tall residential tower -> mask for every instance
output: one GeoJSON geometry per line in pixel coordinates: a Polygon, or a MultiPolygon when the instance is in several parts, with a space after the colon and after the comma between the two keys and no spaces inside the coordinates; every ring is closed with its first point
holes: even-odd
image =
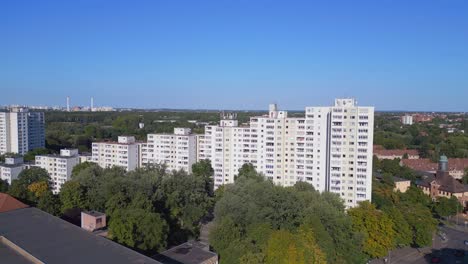
{"type": "Polygon", "coordinates": [[[15,107],[6,112],[0,112],[0,154],[9,153],[17,153],[22,155],[31,150],[38,148],[45,148],[45,121],[43,112],[31,112],[26,108],[19,108],[15,107]]]}
{"type": "Polygon", "coordinates": [[[215,172],[214,177],[215,189],[221,185],[234,182],[234,177],[243,164],[248,163],[253,164],[257,171],[262,173],[276,184],[284,186],[291,186],[300,181],[309,182],[316,190],[333,192],[340,195],[348,208],[355,206],[359,201],[371,200],[373,123],[374,107],[359,107],[354,99],[336,99],[333,107],[306,107],[304,117],[288,117],[287,111],[279,111],[275,104],[270,105],[268,115],[252,117],[248,126],[239,126],[233,115],[224,115],[218,126],[205,126],[205,134],[198,137],[197,151],[198,160],[205,159],[210,159],[215,172]]]}

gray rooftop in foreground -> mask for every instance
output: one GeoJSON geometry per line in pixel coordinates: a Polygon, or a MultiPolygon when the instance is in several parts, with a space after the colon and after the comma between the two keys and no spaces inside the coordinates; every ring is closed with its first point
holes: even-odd
{"type": "Polygon", "coordinates": [[[203,249],[207,246],[205,244],[198,242],[191,242],[191,241],[179,245],[169,249],[159,254],[155,258],[165,264],[199,264],[211,259],[211,258],[216,257],[217,259],[217,254],[213,252],[203,249]]]}
{"type": "Polygon", "coordinates": [[[24,264],[31,264],[32,262],[15,251],[2,243],[0,243],[0,259],[1,263],[5,263],[24,264]]]}
{"type": "MultiPolygon", "coordinates": [[[[72,264],[91,263],[106,263],[121,264],[125,263],[136,264],[151,264],[159,262],[107,239],[88,232],[76,226],[56,217],[46,213],[36,208],[25,208],[16,210],[0,213],[0,236],[4,237],[39,260],[47,264],[64,263],[72,264]]],[[[0,245],[0,263],[30,263],[23,257],[16,252],[4,245],[0,245]]]]}

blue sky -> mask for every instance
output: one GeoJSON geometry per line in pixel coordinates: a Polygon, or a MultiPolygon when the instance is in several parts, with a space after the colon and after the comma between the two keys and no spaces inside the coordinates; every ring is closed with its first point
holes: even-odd
{"type": "Polygon", "coordinates": [[[90,96],[94,96],[96,105],[110,105],[118,107],[239,109],[266,109],[269,102],[277,102],[282,109],[302,109],[307,106],[332,104],[334,97],[356,97],[361,105],[373,105],[378,110],[468,111],[468,1],[461,0],[433,1],[374,1],[281,1],[243,0],[181,1],[175,0],[153,1],[35,1],[11,0],[0,2],[0,105],[11,104],[64,105],[66,95],[70,96],[74,106],[88,104],[90,96]]]}

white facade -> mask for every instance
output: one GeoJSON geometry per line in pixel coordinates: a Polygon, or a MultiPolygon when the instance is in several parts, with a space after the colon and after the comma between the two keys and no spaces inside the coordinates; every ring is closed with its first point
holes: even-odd
{"type": "Polygon", "coordinates": [[[80,163],[89,162],[93,162],[92,154],[88,153],[86,154],[80,154],[80,163]]]}
{"type": "Polygon", "coordinates": [[[0,112],[0,154],[13,153],[24,154],[30,150],[37,148],[45,147],[44,113],[36,112],[31,112],[26,108],[13,108],[8,112],[0,112]]]}
{"type": "Polygon", "coordinates": [[[35,157],[35,166],[45,169],[48,173],[51,179],[52,191],[55,195],[59,193],[63,184],[67,181],[71,179],[72,170],[76,165],[80,163],[80,160],[77,149],[63,149],[60,151],[60,155],[39,155],[35,157]]]}
{"type": "Polygon", "coordinates": [[[196,142],[196,136],[192,134],[190,128],[174,128],[174,134],[147,134],[147,143],[142,144],[141,151],[140,166],[146,166],[152,164],[165,164],[168,170],[183,170],[189,173],[192,171],[192,165],[197,161],[196,142]]]}
{"type": "Polygon", "coordinates": [[[372,178],[373,144],[374,107],[358,107],[353,99],[336,99],[335,106],[330,109],[330,122],[328,135],[330,142],[329,160],[328,190],[338,194],[343,198],[347,207],[354,207],[359,201],[371,200],[372,178]]]}
{"type": "Polygon", "coordinates": [[[407,125],[412,125],[413,123],[413,116],[409,115],[405,115],[401,117],[401,120],[402,124],[407,125]]]}
{"type": "Polygon", "coordinates": [[[1,164],[0,165],[0,179],[5,180],[6,180],[10,185],[13,180],[17,179],[20,173],[26,168],[24,164],[23,163],[23,158],[21,157],[9,157],[5,158],[5,163],[1,164]]]}
{"type": "Polygon", "coordinates": [[[214,177],[215,189],[221,185],[234,182],[234,178],[244,163],[252,163],[257,171],[262,173],[276,184],[284,186],[291,186],[300,181],[309,182],[316,190],[334,192],[342,197],[347,207],[355,206],[359,201],[371,200],[373,123],[374,107],[358,107],[353,99],[336,99],[333,107],[307,107],[303,118],[289,118],[287,112],[277,110],[276,106],[271,104],[268,115],[250,118],[250,126],[241,127],[233,116],[225,116],[218,126],[205,126],[205,134],[197,137],[198,153],[198,160],[210,159],[215,172],[214,177]]]}
{"type": "Polygon", "coordinates": [[[96,142],[92,143],[92,161],[96,163],[103,168],[109,168],[114,166],[118,166],[123,168],[127,171],[135,170],[138,166],[139,160],[139,143],[136,142],[134,136],[118,136],[118,142],[96,142]]]}

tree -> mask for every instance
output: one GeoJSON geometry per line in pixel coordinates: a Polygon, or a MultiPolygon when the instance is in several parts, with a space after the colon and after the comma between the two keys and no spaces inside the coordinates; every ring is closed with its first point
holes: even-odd
{"type": "MultiPolygon", "coordinates": [[[[249,165],[236,180],[234,184],[225,185],[223,193],[216,204],[214,213],[216,226],[210,235],[210,243],[219,254],[222,263],[262,263],[266,261],[269,238],[268,234],[281,230],[292,234],[296,240],[301,241],[297,236],[301,231],[301,226],[307,227],[307,234],[313,234],[317,248],[320,249],[327,261],[331,263],[360,263],[365,262],[366,256],[362,253],[360,236],[352,230],[351,218],[346,215],[343,202],[339,196],[335,194],[317,192],[310,184],[302,182],[290,187],[283,187],[277,186],[262,176],[256,174],[249,165]],[[246,174],[254,177],[244,177],[246,174]]],[[[297,244],[298,252],[299,259],[302,255],[303,244],[297,244]]],[[[313,250],[307,248],[307,252],[313,250]]]]}
{"type": "Polygon", "coordinates": [[[419,188],[414,186],[410,186],[410,187],[405,193],[401,193],[400,195],[400,199],[402,203],[411,204],[419,204],[425,206],[429,206],[431,202],[431,200],[429,196],[423,193],[423,191],[419,188]]]}
{"type": "Polygon", "coordinates": [[[37,181],[39,182],[34,182],[27,186],[28,191],[34,194],[36,198],[39,198],[49,191],[49,186],[47,182],[45,181],[37,181]]]}
{"type": "Polygon", "coordinates": [[[326,263],[326,257],[316,243],[312,229],[304,226],[301,226],[295,234],[288,231],[282,230],[274,231],[267,244],[265,263],[268,264],[285,263],[283,264],[292,263],[326,263]]]}
{"type": "Polygon", "coordinates": [[[215,250],[221,254],[227,249],[232,242],[236,241],[241,239],[241,229],[232,219],[228,217],[223,217],[219,222],[215,223],[215,227],[213,229],[210,233],[209,238],[210,244],[215,250]]]}
{"type": "Polygon", "coordinates": [[[8,191],[9,187],[8,181],[1,179],[0,180],[0,192],[5,193],[8,191]]]}
{"type": "Polygon", "coordinates": [[[389,207],[385,207],[384,210],[393,223],[393,229],[395,233],[395,246],[401,247],[404,246],[410,246],[413,241],[413,233],[410,225],[409,225],[401,211],[397,208],[393,206],[389,207]]]}
{"type": "Polygon", "coordinates": [[[466,168],[465,168],[464,172],[464,176],[462,178],[461,182],[464,184],[468,184],[468,167],[466,168]]]}
{"type": "Polygon", "coordinates": [[[49,150],[45,148],[36,148],[38,149],[31,150],[26,153],[23,158],[24,158],[24,161],[33,161],[35,160],[35,156],[40,155],[44,155],[52,153],[49,150]]]}
{"type": "Polygon", "coordinates": [[[267,264],[294,263],[298,263],[299,261],[297,254],[298,249],[295,243],[295,239],[294,235],[290,232],[285,230],[278,230],[273,233],[270,238],[268,242],[266,253],[266,259],[265,263],[267,264]]]}
{"type": "Polygon", "coordinates": [[[60,211],[61,205],[60,200],[57,196],[52,194],[53,193],[49,191],[42,195],[39,199],[36,207],[48,213],[56,216],[60,216],[60,211]]]}
{"type": "Polygon", "coordinates": [[[193,164],[192,167],[192,174],[197,178],[204,182],[205,186],[205,191],[211,196],[213,196],[213,179],[214,171],[211,165],[211,161],[207,159],[205,159],[193,164]]]}
{"type": "Polygon", "coordinates": [[[43,182],[47,184],[47,188],[49,188],[49,184],[50,178],[46,170],[36,167],[31,167],[33,168],[23,170],[19,175],[17,179],[13,180],[8,192],[11,195],[16,198],[21,200],[26,203],[32,205],[36,204],[38,196],[27,188],[34,183],[43,182]]]}
{"type": "Polygon", "coordinates": [[[174,172],[172,176],[163,179],[160,189],[156,191],[156,194],[160,196],[165,202],[165,206],[169,208],[170,216],[174,219],[176,219],[179,226],[195,235],[198,231],[200,221],[207,213],[212,206],[212,199],[206,191],[206,181],[201,181],[195,177],[182,172],[174,172]]]}
{"type": "Polygon", "coordinates": [[[115,211],[110,219],[109,226],[109,231],[110,237],[118,242],[133,248],[149,252],[154,252],[165,248],[166,244],[166,240],[168,233],[168,226],[165,220],[157,213],[138,208],[126,208],[115,211]]]}
{"type": "Polygon", "coordinates": [[[459,203],[458,199],[454,196],[453,195],[450,199],[445,197],[439,197],[436,202],[433,209],[436,214],[440,217],[444,217],[451,216],[457,214],[457,209],[459,205],[459,203]]]}
{"type": "Polygon", "coordinates": [[[431,212],[428,207],[420,203],[416,203],[402,202],[398,206],[403,215],[410,226],[413,232],[413,241],[412,245],[418,247],[422,247],[430,245],[432,241],[432,235],[436,228],[437,221],[433,218],[431,212]]]}
{"type": "Polygon", "coordinates": [[[365,201],[360,203],[358,207],[352,208],[348,210],[348,213],[352,219],[353,223],[353,231],[360,232],[364,235],[364,240],[363,251],[372,258],[385,256],[394,245],[395,237],[395,232],[393,227],[393,223],[386,214],[377,210],[374,205],[367,201],[365,201]]]}
{"type": "Polygon", "coordinates": [[[250,163],[246,163],[242,165],[242,166],[238,171],[238,175],[235,176],[235,180],[236,180],[243,177],[244,178],[255,179],[253,180],[259,181],[263,181],[264,179],[262,175],[256,172],[255,167],[250,163]]]}
{"type": "Polygon", "coordinates": [[[72,177],[79,174],[82,171],[90,167],[95,166],[96,166],[96,164],[91,162],[82,162],[84,163],[77,164],[77,165],[73,167],[72,173],[72,177]]]}
{"type": "Polygon", "coordinates": [[[86,192],[83,186],[77,181],[72,180],[66,182],[62,185],[61,190],[59,195],[61,203],[61,211],[62,213],[75,208],[84,209],[88,208],[87,198],[86,196],[86,192]]]}

